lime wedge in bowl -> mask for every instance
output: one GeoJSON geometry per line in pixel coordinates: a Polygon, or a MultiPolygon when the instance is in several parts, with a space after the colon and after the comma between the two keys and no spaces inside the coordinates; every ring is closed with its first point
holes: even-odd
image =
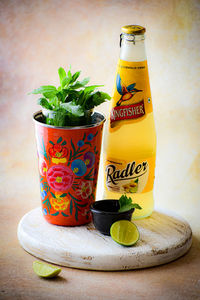
{"type": "Polygon", "coordinates": [[[130,221],[126,220],[120,220],[114,223],[113,223],[110,229],[110,234],[113,240],[119,244],[125,246],[131,246],[135,244],[139,239],[139,233],[138,229],[135,224],[130,221]]]}
{"type": "Polygon", "coordinates": [[[58,275],[61,271],[61,269],[55,266],[41,262],[42,261],[34,261],[33,264],[33,269],[34,271],[38,276],[48,278],[52,278],[58,275]]]}

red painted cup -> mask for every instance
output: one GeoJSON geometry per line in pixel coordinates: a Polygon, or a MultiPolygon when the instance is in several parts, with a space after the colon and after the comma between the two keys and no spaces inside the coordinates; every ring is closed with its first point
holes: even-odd
{"type": "Polygon", "coordinates": [[[99,163],[101,147],[103,126],[106,118],[101,114],[95,112],[92,117],[93,121],[90,125],[75,127],[56,127],[42,123],[43,117],[41,112],[36,112],[34,116],[39,165],[40,183],[40,192],[42,204],[42,210],[44,217],[49,223],[64,226],[73,226],[85,224],[91,222],[91,217],[90,206],[95,200],[99,163]]]}

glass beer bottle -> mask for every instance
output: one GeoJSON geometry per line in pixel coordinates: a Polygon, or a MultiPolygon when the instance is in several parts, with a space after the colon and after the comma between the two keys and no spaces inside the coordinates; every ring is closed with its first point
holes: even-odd
{"type": "Polygon", "coordinates": [[[118,199],[122,194],[126,194],[131,197],[133,202],[138,203],[143,209],[134,211],[133,218],[143,218],[148,216],[152,213],[154,205],[153,195],[153,191],[156,151],[156,136],[151,95],[145,49],[145,28],[137,25],[128,25],[122,27],[122,32],[120,36],[120,57],[118,62],[114,88],[110,111],[107,135],[105,139],[104,154],[105,186],[104,198],[109,199],[118,199]]]}

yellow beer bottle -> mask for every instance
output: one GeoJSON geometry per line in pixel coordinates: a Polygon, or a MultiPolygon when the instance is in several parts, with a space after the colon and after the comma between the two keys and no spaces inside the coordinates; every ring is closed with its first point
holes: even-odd
{"type": "Polygon", "coordinates": [[[145,28],[138,25],[128,25],[122,27],[122,32],[120,36],[120,57],[118,62],[113,95],[111,103],[110,112],[108,123],[108,129],[104,144],[104,159],[105,181],[105,187],[104,198],[111,199],[118,199],[122,194],[126,194],[131,197],[133,201],[139,204],[143,210],[136,210],[133,215],[133,218],[143,218],[148,216],[152,213],[154,205],[153,192],[155,166],[156,148],[156,136],[151,95],[145,47],[145,28]]]}

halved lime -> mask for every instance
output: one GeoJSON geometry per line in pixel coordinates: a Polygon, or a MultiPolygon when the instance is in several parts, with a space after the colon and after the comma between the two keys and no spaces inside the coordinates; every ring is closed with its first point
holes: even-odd
{"type": "Polygon", "coordinates": [[[50,278],[57,276],[61,271],[61,269],[55,266],[41,262],[42,261],[34,261],[33,264],[33,269],[36,274],[41,277],[50,278]]]}
{"type": "Polygon", "coordinates": [[[114,223],[113,223],[110,229],[110,233],[113,240],[121,245],[126,246],[131,246],[135,244],[139,239],[139,233],[138,229],[135,224],[130,221],[126,220],[120,220],[114,223]]]}

